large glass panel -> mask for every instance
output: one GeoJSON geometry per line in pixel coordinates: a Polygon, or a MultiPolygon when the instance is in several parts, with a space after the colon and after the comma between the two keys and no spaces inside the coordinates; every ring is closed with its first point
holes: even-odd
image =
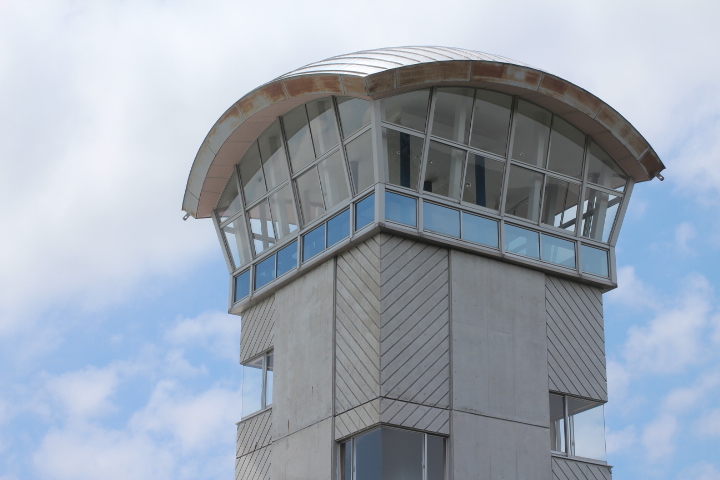
{"type": "Polygon", "coordinates": [[[382,480],[418,480],[423,478],[423,434],[418,432],[389,428],[382,428],[382,480]]]}
{"type": "Polygon", "coordinates": [[[372,130],[369,130],[350,142],[345,147],[352,178],[355,193],[358,193],[367,188],[375,183],[374,159],[372,137],[372,130]]]}
{"type": "Polygon", "coordinates": [[[240,211],[241,203],[237,182],[237,176],[236,172],[233,172],[217,205],[216,211],[220,222],[224,222],[235,214],[240,211]]]}
{"type": "Polygon", "coordinates": [[[464,201],[495,210],[499,210],[505,164],[501,162],[480,155],[469,153],[466,168],[462,199],[464,201]]]}
{"type": "Polygon", "coordinates": [[[321,252],[325,249],[326,233],[326,225],[323,224],[303,236],[303,262],[313,257],[321,252]]]}
{"type": "Polygon", "coordinates": [[[347,97],[337,97],[338,108],[341,121],[341,125],[343,133],[343,137],[346,138],[369,123],[370,123],[370,102],[362,99],[347,97]]]}
{"type": "Polygon", "coordinates": [[[392,221],[415,227],[417,224],[416,216],[417,204],[416,199],[397,194],[390,192],[386,192],[385,197],[386,210],[385,215],[386,219],[392,221]]]}
{"type": "Polygon", "coordinates": [[[242,395],[242,404],[241,409],[243,417],[258,411],[262,408],[263,380],[263,366],[264,356],[243,366],[242,395]]]}
{"type": "Polygon", "coordinates": [[[592,183],[619,191],[623,191],[627,182],[628,177],[617,163],[600,147],[595,143],[591,141],[588,158],[588,171],[587,180],[592,183]]]}
{"type": "Polygon", "coordinates": [[[340,470],[341,480],[352,480],[352,444],[351,440],[349,440],[340,444],[340,470]]]}
{"type": "Polygon", "coordinates": [[[347,172],[344,161],[339,150],[318,164],[318,171],[320,176],[326,208],[329,209],[350,197],[350,193],[347,177],[347,172]]]}
{"type": "Polygon", "coordinates": [[[445,442],[446,442],[445,438],[433,435],[427,435],[427,480],[445,480],[445,455],[446,451],[445,442]]]}
{"type": "Polygon", "coordinates": [[[581,245],[582,257],[582,271],[593,274],[605,277],[608,277],[608,252],[600,249],[585,245],[581,245]]]}
{"type": "Polygon", "coordinates": [[[561,239],[556,237],[543,234],[541,240],[542,246],[541,259],[548,262],[564,266],[571,268],[575,268],[576,264],[575,255],[575,243],[571,241],[561,239]]]}
{"type": "Polygon", "coordinates": [[[604,242],[608,241],[619,205],[623,198],[621,197],[586,187],[584,202],[584,206],[582,220],[582,235],[595,240],[604,242]]]}
{"type": "Polygon", "coordinates": [[[460,212],[456,210],[431,203],[423,202],[423,229],[455,237],[460,237],[460,212]]]}
{"type": "Polygon", "coordinates": [[[246,202],[251,203],[261,196],[266,193],[266,189],[261,166],[261,158],[256,141],[250,147],[241,160],[239,165],[241,180],[246,202]]]}
{"type": "Polygon", "coordinates": [[[258,143],[263,164],[266,185],[269,191],[289,178],[289,174],[285,152],[283,145],[279,122],[274,122],[258,139],[258,143]]]}
{"type": "Polygon", "coordinates": [[[505,224],[505,247],[506,251],[534,258],[539,258],[539,234],[533,231],[507,224],[505,224]]]}
{"type": "Polygon", "coordinates": [[[500,93],[477,89],[476,94],[472,132],[470,142],[471,146],[502,156],[506,155],[508,137],[509,133],[510,115],[512,103],[512,96],[500,93]]]}
{"type": "Polygon", "coordinates": [[[606,455],[604,413],[603,405],[592,401],[571,397],[566,397],[570,430],[570,445],[569,454],[572,455],[606,461],[606,455]]]}
{"type": "Polygon", "coordinates": [[[355,207],[355,230],[358,230],[373,222],[375,218],[375,209],[374,194],[372,194],[357,203],[355,207]]]}
{"type": "Polygon", "coordinates": [[[550,412],[550,432],[551,450],[565,453],[565,422],[564,401],[563,396],[552,394],[549,394],[550,412]]]}
{"type": "Polygon", "coordinates": [[[347,209],[334,217],[327,222],[327,248],[350,236],[350,210],[347,209]]]}
{"type": "Polygon", "coordinates": [[[248,212],[249,217],[253,243],[256,255],[267,249],[272,247],[275,243],[275,235],[274,228],[269,206],[264,199],[248,212]]]}
{"type": "Polygon", "coordinates": [[[382,429],[379,428],[354,438],[355,452],[354,458],[355,476],[355,480],[377,480],[382,479],[382,429]]]}
{"type": "Polygon", "coordinates": [[[273,404],[273,391],[274,369],[274,353],[268,353],[266,360],[266,371],[265,394],[265,406],[273,404]]]}
{"type": "Polygon", "coordinates": [[[499,248],[498,233],[498,221],[462,212],[462,239],[496,248],[499,248]]]}
{"type": "Polygon", "coordinates": [[[278,238],[282,238],[294,231],[298,229],[298,222],[292,194],[292,188],[289,183],[268,198],[273,217],[275,230],[278,238]]]}
{"type": "Polygon", "coordinates": [[[316,155],[319,157],[340,143],[337,127],[337,123],[334,111],[331,97],[327,97],[310,102],[306,104],[315,151],[316,155]]]}
{"type": "Polygon", "coordinates": [[[383,99],[381,101],[382,120],[386,122],[392,123],[420,131],[425,132],[429,96],[430,90],[419,90],[383,99]]]}
{"type": "Polygon", "coordinates": [[[321,188],[317,172],[315,168],[311,169],[296,179],[296,182],[302,215],[305,223],[308,223],[324,214],[325,210],[321,188]]]}
{"type": "Polygon", "coordinates": [[[409,188],[416,190],[422,156],[422,151],[424,140],[419,137],[389,129],[383,129],[383,150],[385,153],[385,166],[389,183],[409,188]]]}
{"type": "Polygon", "coordinates": [[[542,187],[543,175],[539,173],[523,168],[511,165],[509,183],[505,203],[505,213],[528,219],[532,221],[537,221],[539,216],[540,204],[540,199],[542,187]]]}
{"type": "Polygon", "coordinates": [[[315,156],[305,107],[304,105],[295,109],[283,116],[283,123],[285,130],[293,172],[297,172],[310,163],[315,160],[315,156]]]}
{"type": "Polygon", "coordinates": [[[276,258],[275,254],[259,263],[255,267],[255,289],[259,289],[275,279],[276,258]]]}
{"type": "Polygon", "coordinates": [[[545,191],[543,199],[543,208],[542,223],[550,225],[574,232],[575,228],[580,191],[580,185],[548,176],[546,179],[545,191]]]}
{"type": "Polygon", "coordinates": [[[440,137],[463,144],[467,144],[469,136],[473,101],[475,91],[471,88],[449,87],[451,88],[438,88],[436,92],[436,96],[432,127],[432,135],[440,137]]]}
{"type": "Polygon", "coordinates": [[[548,168],[556,172],[580,179],[582,175],[582,166],[585,138],[585,134],[564,120],[555,115],[553,121],[548,162],[548,168]]]}
{"type": "Polygon", "coordinates": [[[234,303],[246,297],[250,294],[250,269],[249,271],[244,272],[236,277],[235,276],[234,295],[234,303]]]}
{"type": "Polygon", "coordinates": [[[238,268],[251,260],[251,256],[246,226],[244,217],[241,216],[229,224],[222,228],[223,233],[230,250],[233,263],[235,268],[238,268]]]}
{"type": "Polygon", "coordinates": [[[462,184],[463,164],[467,153],[463,150],[451,147],[437,142],[431,141],[423,185],[423,190],[459,200],[460,198],[462,184]]]}
{"type": "Polygon", "coordinates": [[[297,267],[298,262],[297,241],[294,241],[280,250],[277,254],[277,276],[279,277],[284,274],[297,267]]]}
{"type": "Polygon", "coordinates": [[[515,117],[515,128],[513,140],[512,157],[515,160],[527,163],[536,166],[545,167],[545,162],[548,144],[552,114],[543,108],[534,105],[523,100],[519,99],[515,117]]]}

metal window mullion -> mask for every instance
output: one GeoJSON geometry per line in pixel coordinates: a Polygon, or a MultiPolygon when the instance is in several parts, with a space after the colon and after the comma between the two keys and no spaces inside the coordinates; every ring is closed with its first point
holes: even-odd
{"type": "Polygon", "coordinates": [[[625,194],[623,196],[620,207],[616,216],[615,223],[608,241],[608,243],[612,248],[616,245],[619,235],[628,207],[635,182],[631,180],[629,180],[625,190],[625,194]]]}
{"type": "Polygon", "coordinates": [[[267,374],[267,354],[263,354],[262,381],[261,405],[261,407],[263,410],[266,406],[266,396],[267,374]]]}
{"type": "MultiPolygon", "coordinates": [[[[512,164],[511,157],[512,159],[512,150],[516,128],[515,121],[515,112],[517,108],[518,101],[517,97],[513,97],[510,119],[510,134],[508,135],[507,158],[505,165],[502,190],[501,191],[501,195],[499,213],[504,216],[505,210],[505,205],[509,183],[510,171],[512,164]]],[[[504,246],[500,249],[504,254],[504,246]]]]}
{"type": "Polygon", "coordinates": [[[373,165],[375,177],[375,182],[387,182],[387,161],[384,154],[382,132],[383,132],[382,121],[381,101],[372,100],[371,103],[371,120],[370,127],[372,131],[371,135],[372,139],[373,165]]]}
{"type": "Polygon", "coordinates": [[[423,437],[423,449],[422,464],[423,480],[427,480],[427,456],[428,438],[428,434],[424,432],[423,437]]]}
{"type": "Polygon", "coordinates": [[[417,192],[424,192],[424,181],[430,146],[430,134],[432,126],[432,121],[434,113],[437,95],[436,94],[436,88],[432,88],[430,91],[430,96],[431,94],[429,105],[428,118],[426,124],[426,131],[424,137],[423,151],[421,157],[421,165],[418,173],[419,177],[417,184],[417,192]]]}

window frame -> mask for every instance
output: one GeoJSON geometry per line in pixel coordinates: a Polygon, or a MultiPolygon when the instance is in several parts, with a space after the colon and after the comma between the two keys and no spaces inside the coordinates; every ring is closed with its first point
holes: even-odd
{"type": "MultiPolygon", "coordinates": [[[[550,391],[548,395],[553,395],[561,397],[563,406],[563,419],[564,451],[553,450],[552,446],[550,451],[551,455],[572,459],[579,459],[585,461],[607,465],[607,460],[581,456],[573,454],[575,435],[574,428],[571,424],[568,406],[568,399],[572,398],[598,404],[592,408],[603,407],[603,427],[605,427],[604,405],[608,402],[603,402],[596,399],[587,398],[554,391],[550,391]]],[[[607,443],[605,430],[603,428],[603,439],[605,454],[607,456],[607,443]]],[[[552,436],[551,438],[551,446],[552,444],[552,436]]]]}
{"type": "MultiPolygon", "coordinates": [[[[260,407],[259,409],[244,415],[241,414],[241,422],[256,415],[271,409],[274,403],[267,403],[268,383],[267,377],[268,367],[268,359],[272,356],[272,363],[271,372],[275,369],[274,349],[269,349],[260,354],[255,356],[240,365],[243,367],[243,374],[242,387],[244,387],[245,381],[244,369],[250,364],[255,362],[259,359],[262,359],[262,383],[260,407]]],[[[243,395],[241,387],[241,399],[243,395]]],[[[274,383],[274,374],[273,376],[273,385],[274,383]]],[[[274,391],[274,384],[273,386],[273,393],[274,391]]]]}

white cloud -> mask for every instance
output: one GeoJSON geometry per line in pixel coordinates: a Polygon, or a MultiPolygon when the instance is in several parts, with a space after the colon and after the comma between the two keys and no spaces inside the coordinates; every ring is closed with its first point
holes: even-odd
{"type": "Polygon", "coordinates": [[[676,480],[720,480],[720,470],[714,465],[707,462],[702,462],[695,465],[689,466],[681,471],[676,478],[676,480]]]}
{"type": "Polygon", "coordinates": [[[631,379],[631,376],[626,367],[617,361],[609,360],[607,363],[608,389],[609,396],[614,400],[621,400],[625,398],[627,394],[631,379]]]}
{"type": "Polygon", "coordinates": [[[658,308],[656,295],[652,288],[644,283],[637,275],[634,266],[623,266],[618,269],[618,288],[611,291],[604,296],[607,302],[620,304],[624,306],[639,309],[654,309],[658,308]]]}
{"type": "Polygon", "coordinates": [[[695,431],[702,436],[715,437],[720,437],[720,408],[716,408],[705,413],[697,422],[695,426],[695,431]]]}
{"type": "Polygon", "coordinates": [[[711,394],[720,384],[720,374],[703,375],[695,384],[689,387],[683,387],[672,390],[663,400],[662,407],[663,411],[675,414],[687,413],[700,402],[712,396],[711,394]]]}
{"type": "Polygon", "coordinates": [[[675,234],[675,247],[672,251],[678,251],[681,253],[688,254],[695,253],[694,249],[690,246],[690,242],[696,238],[697,234],[694,226],[689,222],[682,222],[676,227],[675,234]]]}
{"type": "Polygon", "coordinates": [[[633,446],[638,442],[638,437],[635,425],[630,425],[623,429],[618,431],[612,431],[608,429],[606,432],[607,455],[611,455],[615,453],[624,452],[633,446]]]}
{"type": "Polygon", "coordinates": [[[240,340],[240,328],[241,324],[240,317],[217,311],[209,311],[201,314],[197,318],[179,320],[174,327],[167,332],[165,336],[166,340],[174,344],[184,346],[201,346],[206,348],[218,357],[237,360],[240,340]]]}
{"type": "Polygon", "coordinates": [[[658,417],[644,427],[642,435],[642,443],[646,449],[647,454],[650,459],[657,460],[663,458],[667,459],[675,452],[675,446],[673,441],[677,431],[678,423],[676,417],[665,414],[658,417]]]}
{"type": "Polygon", "coordinates": [[[116,392],[120,379],[118,373],[114,367],[100,369],[93,367],[88,367],[83,370],[69,372],[49,379],[46,385],[47,390],[53,399],[60,402],[70,418],[76,420],[83,420],[107,413],[114,409],[111,398],[116,392]]]}

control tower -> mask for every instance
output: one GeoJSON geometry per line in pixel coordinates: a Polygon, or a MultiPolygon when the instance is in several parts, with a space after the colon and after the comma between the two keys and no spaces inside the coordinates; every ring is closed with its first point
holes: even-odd
{"type": "Polygon", "coordinates": [[[379,49],[338,56],[302,67],[255,89],[233,104],[212,127],[194,159],[182,207],[193,218],[212,218],[229,271],[229,312],[243,317],[240,361],[243,369],[242,406],[237,425],[236,479],[241,480],[473,480],[611,479],[611,468],[606,462],[603,405],[608,402],[602,294],[616,287],[615,247],[634,184],[658,178],[664,166],[644,137],[617,111],[587,91],[551,73],[502,57],[458,48],[406,47],[379,49]]]}

